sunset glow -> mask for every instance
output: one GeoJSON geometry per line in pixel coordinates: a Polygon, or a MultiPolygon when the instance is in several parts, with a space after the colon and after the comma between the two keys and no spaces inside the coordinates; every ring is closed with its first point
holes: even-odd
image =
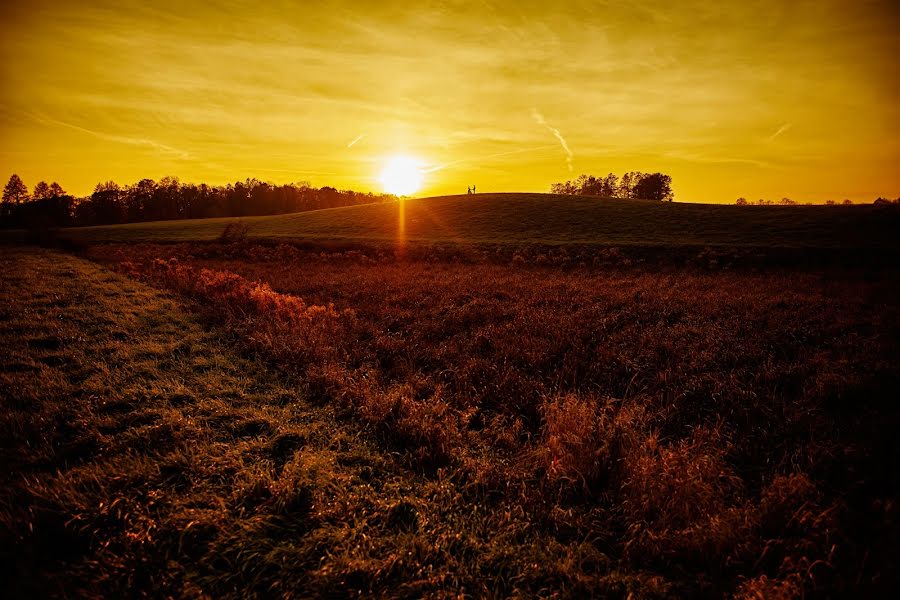
{"type": "Polygon", "coordinates": [[[421,163],[415,159],[404,156],[395,156],[388,161],[379,178],[385,192],[399,196],[409,196],[415,194],[422,187],[423,179],[423,174],[421,163]]]}
{"type": "Polygon", "coordinates": [[[344,1],[264,4],[232,0],[224,6],[171,1],[39,0],[8,5],[0,30],[3,96],[0,102],[0,177],[17,172],[29,186],[42,179],[57,180],[71,193],[88,194],[100,179],[126,183],[172,175],[188,181],[222,184],[249,177],[280,183],[298,181],[364,191],[382,191],[379,175],[384,158],[403,148],[447,167],[428,175],[419,194],[464,193],[468,184],[495,191],[547,191],[550,184],[585,173],[664,172],[673,176],[676,200],[732,203],[739,196],[807,201],[848,198],[868,202],[880,195],[895,197],[900,184],[900,135],[898,11],[894,2],[842,0],[803,2],[581,2],[546,3],[521,1],[407,3],[344,1]]]}

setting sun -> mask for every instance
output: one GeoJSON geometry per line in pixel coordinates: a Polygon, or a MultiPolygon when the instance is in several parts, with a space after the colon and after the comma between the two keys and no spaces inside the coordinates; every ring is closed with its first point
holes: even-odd
{"type": "Polygon", "coordinates": [[[407,196],[415,193],[422,187],[423,175],[420,161],[406,156],[395,156],[390,159],[383,169],[379,178],[385,192],[399,196],[407,196]]]}

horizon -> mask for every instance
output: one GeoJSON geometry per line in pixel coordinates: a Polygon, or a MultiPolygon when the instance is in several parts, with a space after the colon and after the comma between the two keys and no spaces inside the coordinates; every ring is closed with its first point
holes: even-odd
{"type": "Polygon", "coordinates": [[[531,3],[486,2],[470,8],[453,2],[406,9],[390,3],[328,2],[279,10],[234,1],[223,11],[164,2],[150,6],[92,1],[76,8],[54,0],[14,9],[2,26],[4,99],[0,104],[0,165],[32,186],[40,180],[57,181],[71,194],[86,197],[100,180],[127,183],[176,175],[183,181],[223,185],[248,178],[280,184],[295,182],[375,193],[409,186],[384,181],[383,173],[400,159],[415,165],[422,180],[415,197],[457,194],[473,183],[483,192],[547,192],[551,184],[587,174],[637,170],[672,174],[676,202],[732,204],[738,197],[820,203],[847,198],[859,204],[900,191],[900,109],[894,101],[898,91],[898,10],[888,2],[853,3],[837,0],[784,7],[773,1],[716,6],[666,7],[663,2],[590,4],[576,1],[549,11],[531,3]]]}
{"type": "MultiPolygon", "coordinates": [[[[255,180],[262,184],[275,187],[284,186],[302,187],[309,185],[310,189],[319,190],[330,187],[340,193],[347,193],[371,195],[376,203],[381,202],[380,198],[393,195],[397,201],[427,199],[460,196],[467,196],[466,192],[454,192],[439,194],[398,194],[378,189],[363,190],[337,187],[329,184],[315,185],[307,181],[297,181],[277,182],[252,177],[219,183],[214,183],[203,181],[190,181],[182,179],[176,175],[167,175],[157,179],[149,178],[126,182],[100,178],[94,186],[98,187],[111,182],[116,183],[123,190],[144,180],[148,179],[156,184],[166,179],[175,180],[182,186],[194,186],[207,185],[214,189],[227,187],[255,180]]],[[[669,202],[681,204],[720,205],[734,205],[736,200],[744,200],[747,206],[761,205],[768,206],[779,206],[782,200],[791,200],[790,205],[799,206],[814,206],[835,205],[850,200],[853,205],[873,204],[877,199],[897,203],[900,197],[880,196],[876,198],[853,200],[849,198],[832,198],[816,201],[788,197],[774,198],[752,198],[740,196],[731,202],[707,202],[675,198],[669,202]]],[[[478,196],[521,195],[537,195],[596,198],[628,201],[653,202],[658,201],[645,198],[630,198],[618,195],[576,194],[567,194],[550,191],[509,190],[479,191],[470,193],[478,196]]],[[[89,200],[95,190],[94,188],[83,194],[75,193],[61,185],[66,195],[78,200],[89,200]]],[[[43,183],[60,183],[52,178],[38,180],[43,183]]],[[[35,185],[23,181],[31,194],[35,185]]],[[[330,208],[351,208],[351,206],[328,207],[330,208]]]]}

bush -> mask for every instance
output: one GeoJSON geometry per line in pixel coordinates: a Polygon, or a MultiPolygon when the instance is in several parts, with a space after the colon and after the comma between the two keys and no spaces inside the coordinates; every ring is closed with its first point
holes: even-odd
{"type": "Polygon", "coordinates": [[[233,243],[242,242],[247,239],[249,230],[249,225],[242,221],[234,221],[228,223],[218,238],[217,241],[221,243],[233,243]]]}

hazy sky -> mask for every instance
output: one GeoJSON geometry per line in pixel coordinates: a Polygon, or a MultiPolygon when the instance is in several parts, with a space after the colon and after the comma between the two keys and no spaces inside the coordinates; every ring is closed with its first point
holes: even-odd
{"type": "Polygon", "coordinates": [[[900,195],[900,11],[895,0],[738,1],[536,2],[513,0],[486,2],[425,1],[267,2],[263,9],[255,2],[33,1],[3,7],[0,34],[2,57],[0,108],[0,180],[16,171],[31,188],[39,179],[58,180],[70,193],[87,194],[101,178],[125,183],[173,174],[187,181],[221,183],[251,177],[277,182],[299,181],[377,191],[380,167],[394,154],[412,155],[428,165],[422,195],[459,192],[474,182],[480,191],[546,191],[550,184],[585,172],[662,171],[673,175],[677,200],[711,202],[788,196],[800,201],[900,195]]]}

